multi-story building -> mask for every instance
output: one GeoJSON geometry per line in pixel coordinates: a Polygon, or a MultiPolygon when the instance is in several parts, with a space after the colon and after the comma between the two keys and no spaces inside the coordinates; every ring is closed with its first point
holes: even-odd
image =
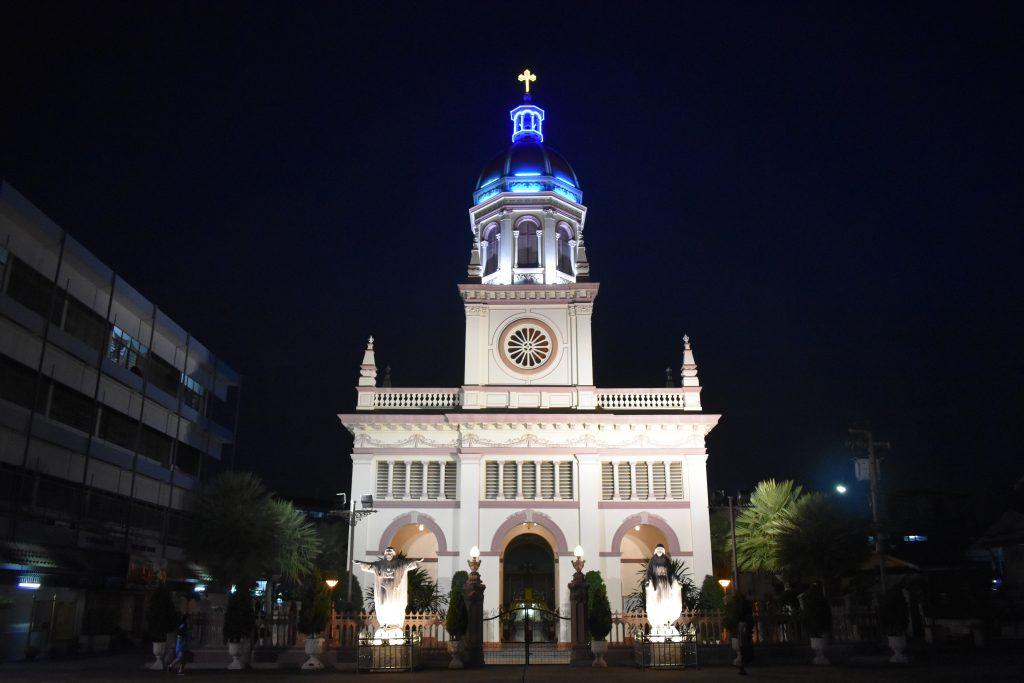
{"type": "Polygon", "coordinates": [[[237,373],[6,183],[0,183],[0,599],[14,604],[0,611],[3,656],[23,657],[27,645],[40,650],[66,645],[81,632],[102,636],[114,630],[139,634],[142,624],[143,593],[134,590],[164,578],[171,581],[189,579],[181,548],[190,504],[201,481],[233,456],[240,381],[237,373]]]}
{"type": "Polygon", "coordinates": [[[689,339],[680,340],[681,384],[659,388],[596,388],[592,354],[591,319],[599,285],[592,281],[583,237],[586,214],[579,180],[565,157],[543,143],[544,111],[527,98],[511,111],[512,145],[483,168],[469,213],[472,242],[466,282],[458,287],[465,309],[465,368],[461,387],[397,388],[377,385],[372,337],[362,360],[355,413],[338,416],[354,437],[352,500],[373,494],[376,512],[355,528],[354,558],[372,560],[389,545],[413,558],[422,557],[445,591],[454,572],[465,568],[473,545],[480,549],[486,610],[500,609],[524,597],[566,611],[574,550],[581,546],[588,567],[603,574],[615,609],[637,585],[639,567],[661,543],[672,557],[683,560],[696,583],[712,571],[706,469],[706,437],[720,417],[702,411],[698,373],[689,339]]]}

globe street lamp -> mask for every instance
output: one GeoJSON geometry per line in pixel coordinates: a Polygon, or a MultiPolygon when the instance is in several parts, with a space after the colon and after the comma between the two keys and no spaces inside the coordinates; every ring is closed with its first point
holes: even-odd
{"type": "Polygon", "coordinates": [[[840,483],[835,485],[835,491],[841,495],[846,494],[848,490],[844,484],[840,483]]]}

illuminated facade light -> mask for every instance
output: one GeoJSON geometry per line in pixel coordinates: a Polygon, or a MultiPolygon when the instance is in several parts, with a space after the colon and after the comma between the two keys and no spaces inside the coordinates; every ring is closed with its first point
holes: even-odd
{"type": "Polygon", "coordinates": [[[194,586],[194,589],[193,589],[195,593],[203,593],[206,591],[207,587],[205,584],[199,583],[194,586]]]}
{"type": "Polygon", "coordinates": [[[912,534],[910,535],[905,535],[902,539],[906,542],[925,542],[929,539],[926,535],[912,534]]]}
{"type": "Polygon", "coordinates": [[[634,527],[634,531],[638,532],[641,530],[641,526],[639,525],[635,525],[634,527]]]}
{"type": "Polygon", "coordinates": [[[843,484],[837,484],[835,487],[836,492],[840,494],[844,494],[847,493],[847,487],[843,484]]]}
{"type": "Polygon", "coordinates": [[[510,117],[513,123],[512,143],[522,140],[532,140],[538,142],[543,142],[543,121],[545,117],[544,109],[531,104],[525,104],[516,107],[510,111],[510,117]]]}
{"type": "Polygon", "coordinates": [[[29,580],[18,581],[17,588],[24,590],[38,590],[41,586],[41,582],[37,581],[29,580]]]}
{"type": "Polygon", "coordinates": [[[422,532],[425,529],[424,524],[419,524],[418,527],[418,531],[422,532]]]}
{"type": "Polygon", "coordinates": [[[543,175],[539,172],[517,172],[513,174],[517,177],[533,177],[543,175]]]}
{"type": "Polygon", "coordinates": [[[541,192],[544,188],[543,184],[535,182],[515,182],[510,184],[510,190],[515,193],[536,192],[541,192]]]}

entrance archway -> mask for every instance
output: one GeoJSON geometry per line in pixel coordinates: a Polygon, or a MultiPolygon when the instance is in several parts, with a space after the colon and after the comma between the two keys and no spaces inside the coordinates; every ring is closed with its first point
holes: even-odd
{"type": "Polygon", "coordinates": [[[558,608],[555,599],[555,554],[550,544],[541,535],[534,533],[522,533],[511,539],[505,548],[502,558],[503,608],[507,609],[512,604],[523,602],[549,609],[558,608]]]}

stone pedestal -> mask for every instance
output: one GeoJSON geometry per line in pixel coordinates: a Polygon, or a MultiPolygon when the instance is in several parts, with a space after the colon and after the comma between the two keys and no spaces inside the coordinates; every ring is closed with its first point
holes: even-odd
{"type": "Polygon", "coordinates": [[[590,662],[591,656],[589,645],[587,602],[587,584],[582,570],[583,566],[583,560],[577,560],[573,564],[576,571],[568,585],[570,600],[570,615],[571,619],[570,636],[572,651],[572,663],[590,662]]]}
{"type": "Polygon", "coordinates": [[[484,665],[483,644],[483,610],[485,586],[481,579],[478,571],[479,567],[479,560],[469,562],[471,570],[465,586],[464,598],[468,614],[468,627],[464,639],[464,644],[461,657],[463,665],[467,667],[480,666],[484,665]]]}

